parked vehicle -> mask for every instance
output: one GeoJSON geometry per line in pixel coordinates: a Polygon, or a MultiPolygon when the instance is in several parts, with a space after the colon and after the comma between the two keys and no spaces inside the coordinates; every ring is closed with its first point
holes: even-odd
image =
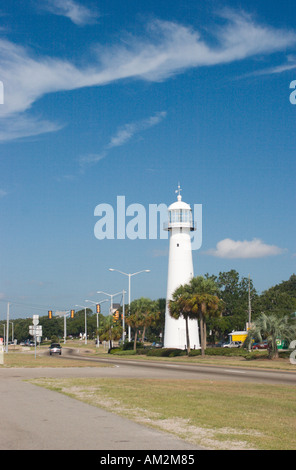
{"type": "Polygon", "coordinates": [[[52,343],[49,348],[49,353],[50,355],[55,354],[59,354],[60,356],[62,352],[61,348],[62,349],[59,343],[52,343]]]}
{"type": "Polygon", "coordinates": [[[252,349],[256,350],[263,349],[267,349],[268,347],[268,346],[267,342],[263,342],[259,343],[255,343],[252,345],[252,349]]]}
{"type": "Polygon", "coordinates": [[[222,346],[224,347],[231,348],[238,348],[242,346],[242,342],[240,341],[231,341],[233,342],[226,343],[222,346]]]}

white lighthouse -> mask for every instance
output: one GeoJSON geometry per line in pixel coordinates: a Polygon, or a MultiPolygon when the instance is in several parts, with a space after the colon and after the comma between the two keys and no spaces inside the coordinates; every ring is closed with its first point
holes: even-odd
{"type": "MultiPolygon", "coordinates": [[[[180,185],[176,193],[178,192],[177,201],[170,205],[168,209],[168,216],[169,216],[167,229],[170,233],[167,291],[165,320],[164,343],[164,348],[176,348],[183,349],[187,347],[186,334],[186,326],[184,318],[175,319],[171,317],[168,308],[168,302],[172,299],[172,295],[176,288],[189,282],[194,275],[192,258],[191,239],[190,232],[195,229],[190,205],[182,201],[180,185]]],[[[190,348],[200,349],[198,325],[196,320],[188,320],[190,348]]]]}

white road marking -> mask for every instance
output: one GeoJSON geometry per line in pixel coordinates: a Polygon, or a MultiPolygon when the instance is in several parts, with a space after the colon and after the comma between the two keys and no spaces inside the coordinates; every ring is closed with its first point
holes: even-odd
{"type": "Polygon", "coordinates": [[[224,369],[225,372],[236,373],[245,374],[246,372],[245,371],[233,370],[228,370],[224,369]]]}

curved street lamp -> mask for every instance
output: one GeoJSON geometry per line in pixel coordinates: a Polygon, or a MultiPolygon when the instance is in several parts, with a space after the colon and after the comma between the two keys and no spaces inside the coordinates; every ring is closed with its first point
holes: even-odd
{"type": "MultiPolygon", "coordinates": [[[[97,345],[95,346],[99,347],[99,324],[98,311],[96,311],[97,327],[97,345]]],[[[90,300],[85,300],[85,302],[89,302],[96,305],[108,301],[108,299],[105,299],[99,302],[97,302],[90,300]]]]}
{"type": "Polygon", "coordinates": [[[86,309],[89,308],[78,304],[74,305],[77,307],[81,307],[84,308],[85,312],[85,344],[87,344],[87,322],[86,309]]]}
{"type": "MultiPolygon", "coordinates": [[[[129,280],[128,300],[129,308],[129,314],[130,312],[131,294],[131,277],[144,272],[150,272],[150,270],[148,269],[143,270],[133,273],[126,273],[114,268],[109,268],[109,271],[115,271],[127,276],[128,276],[129,280]]],[[[129,325],[128,330],[128,337],[129,343],[131,340],[131,328],[129,325]]]]}

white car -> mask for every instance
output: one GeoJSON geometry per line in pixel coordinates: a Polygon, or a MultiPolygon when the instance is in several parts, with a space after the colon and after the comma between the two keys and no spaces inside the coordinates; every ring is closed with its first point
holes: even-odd
{"type": "Polygon", "coordinates": [[[62,353],[60,344],[56,343],[52,343],[50,347],[49,348],[49,353],[50,355],[55,354],[57,354],[61,355],[61,353],[62,353]]]}
{"type": "Polygon", "coordinates": [[[231,348],[236,348],[234,347],[238,348],[241,347],[242,343],[241,341],[230,341],[232,342],[226,343],[222,346],[224,347],[231,348]]]}

